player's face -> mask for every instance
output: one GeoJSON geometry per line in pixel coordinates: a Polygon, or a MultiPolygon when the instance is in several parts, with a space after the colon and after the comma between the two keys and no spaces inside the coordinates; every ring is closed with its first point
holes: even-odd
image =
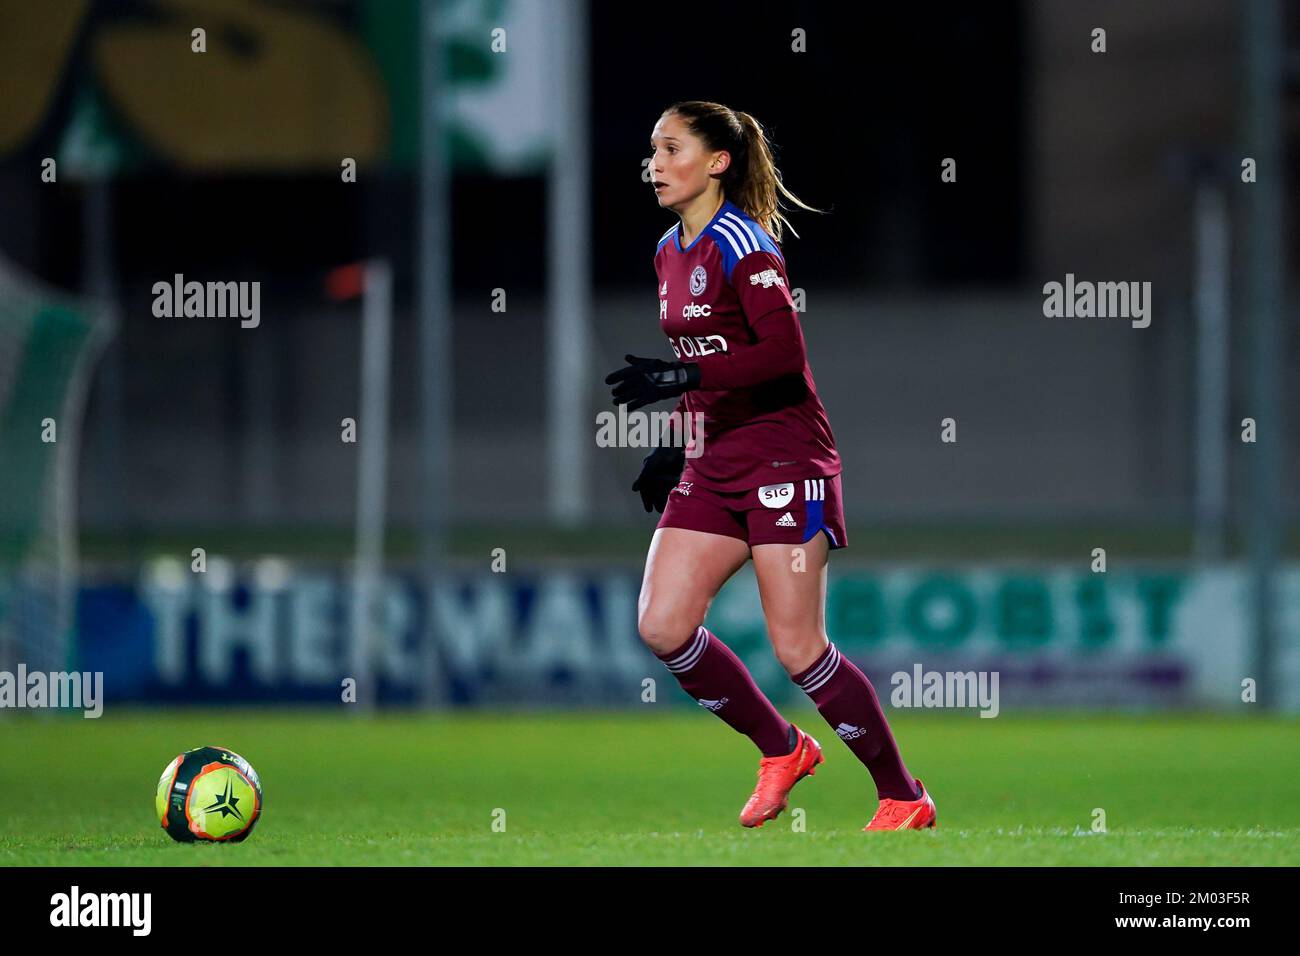
{"type": "Polygon", "coordinates": [[[665,114],[656,124],[651,137],[652,155],[649,167],[651,180],[659,203],[662,207],[679,210],[703,194],[710,184],[709,165],[719,154],[708,150],[700,139],[690,132],[683,120],[675,114],[665,114]]]}

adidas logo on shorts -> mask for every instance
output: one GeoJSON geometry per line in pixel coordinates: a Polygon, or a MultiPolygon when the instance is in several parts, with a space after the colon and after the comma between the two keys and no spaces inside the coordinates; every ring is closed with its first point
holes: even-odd
{"type": "Polygon", "coordinates": [[[775,526],[782,527],[795,527],[797,523],[793,518],[789,512],[785,512],[780,518],[775,521],[775,526]]]}

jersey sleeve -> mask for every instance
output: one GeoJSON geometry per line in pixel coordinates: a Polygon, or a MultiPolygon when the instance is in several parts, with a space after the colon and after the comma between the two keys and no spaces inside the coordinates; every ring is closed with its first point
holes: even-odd
{"type": "Polygon", "coordinates": [[[740,258],[731,273],[731,284],[737,295],[754,340],[748,347],[731,352],[699,356],[696,361],[700,368],[700,390],[722,390],[754,386],[770,380],[802,372],[806,363],[806,347],[800,324],[788,289],[783,260],[772,252],[760,250],[740,258]]]}

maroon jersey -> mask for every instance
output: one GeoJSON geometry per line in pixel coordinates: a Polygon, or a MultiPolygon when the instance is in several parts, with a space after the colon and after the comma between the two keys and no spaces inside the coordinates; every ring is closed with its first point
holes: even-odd
{"type": "Polygon", "coordinates": [[[801,329],[787,283],[783,257],[770,235],[754,219],[728,200],[690,245],[683,249],[678,226],[661,237],[654,260],[659,283],[660,323],[678,360],[700,365],[700,388],[686,393],[676,410],[704,416],[704,448],[701,456],[687,457],[682,479],[719,491],[742,491],[763,485],[840,474],[841,465],[826,412],[817,395],[801,329]]]}

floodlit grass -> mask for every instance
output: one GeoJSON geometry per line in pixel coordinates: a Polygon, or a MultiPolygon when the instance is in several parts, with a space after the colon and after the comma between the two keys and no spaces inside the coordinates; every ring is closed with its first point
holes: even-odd
{"type": "Polygon", "coordinates": [[[828,761],[791,794],[791,810],[758,830],[742,829],[736,819],[754,781],[758,755],[750,743],[704,712],[355,716],[317,711],[109,711],[99,720],[11,715],[0,726],[0,865],[969,865],[1295,865],[1300,862],[1300,739],[1295,719],[1208,716],[1043,716],[895,715],[895,728],[910,769],[925,781],[939,806],[939,827],[929,832],[860,833],[875,807],[874,788],[866,771],[814,712],[789,715],[824,743],[828,761]],[[265,783],[266,811],[248,842],[237,845],[174,845],[153,819],[154,786],[165,765],[178,751],[209,743],[232,747],[252,761],[265,783]],[[1104,810],[1108,833],[1092,832],[1095,808],[1104,810]],[[505,832],[492,830],[499,811],[504,811],[505,832]]]}

